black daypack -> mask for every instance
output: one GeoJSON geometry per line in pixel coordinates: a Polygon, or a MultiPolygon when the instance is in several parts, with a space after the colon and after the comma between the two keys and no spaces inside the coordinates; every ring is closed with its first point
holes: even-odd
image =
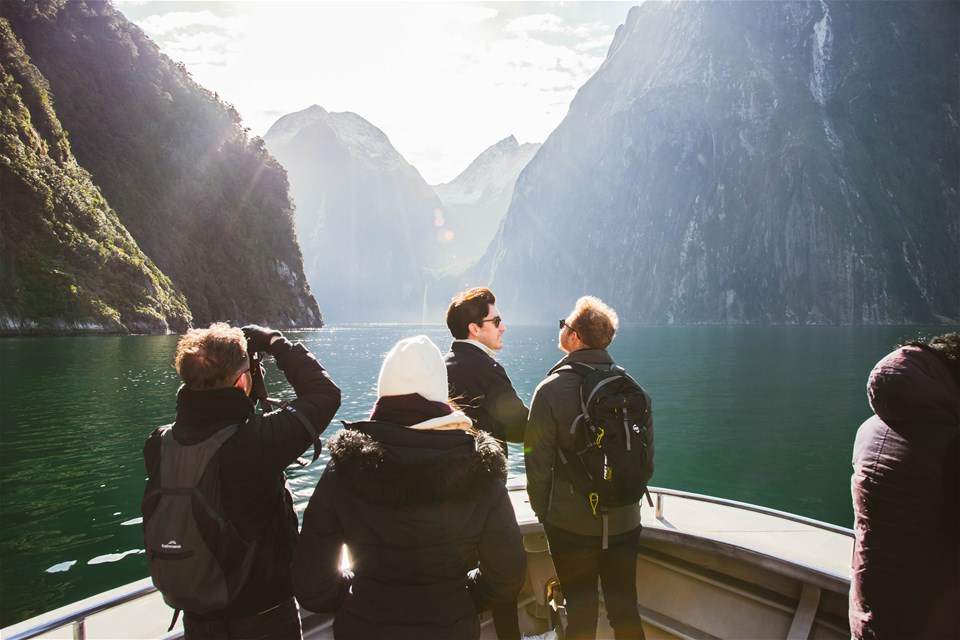
{"type": "Polygon", "coordinates": [[[558,472],[589,500],[595,518],[610,507],[625,506],[637,503],[645,493],[654,468],[653,459],[654,451],[650,396],[620,367],[596,368],[586,364],[574,362],[560,367],[555,371],[571,371],[583,377],[580,390],[582,412],[575,418],[570,427],[575,443],[574,450],[557,448],[558,472]]]}
{"type": "Polygon", "coordinates": [[[152,579],[167,604],[175,609],[200,614],[224,609],[231,603],[244,585],[250,573],[255,545],[241,537],[224,513],[220,482],[221,445],[237,431],[240,425],[232,425],[222,429],[203,442],[188,446],[177,444],[170,425],[161,430],[161,443],[159,487],[147,492],[141,504],[147,562],[152,579]]]}

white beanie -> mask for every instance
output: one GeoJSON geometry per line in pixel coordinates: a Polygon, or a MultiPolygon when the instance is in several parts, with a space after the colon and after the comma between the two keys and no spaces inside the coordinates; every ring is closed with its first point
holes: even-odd
{"type": "Polygon", "coordinates": [[[379,374],[377,393],[378,398],[416,393],[428,400],[445,403],[448,399],[448,385],[446,367],[442,354],[436,345],[425,334],[399,341],[386,355],[379,374]]]}

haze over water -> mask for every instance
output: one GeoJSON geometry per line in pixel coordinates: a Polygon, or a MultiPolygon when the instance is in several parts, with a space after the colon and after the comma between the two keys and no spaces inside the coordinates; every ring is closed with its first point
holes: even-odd
{"type": "MultiPolygon", "coordinates": [[[[144,440],[157,425],[172,422],[179,380],[171,364],[178,336],[9,339],[0,343],[0,627],[147,576],[139,508],[145,476],[141,453],[144,440]]],[[[952,327],[753,327],[671,326],[622,328],[609,351],[652,395],[656,438],[656,472],[652,484],[755,503],[850,527],[852,522],[849,488],[851,449],[856,428],[871,414],[864,387],[869,370],[901,337],[944,333],[952,327]]],[[[451,339],[444,325],[337,326],[316,331],[286,333],[315,352],[343,392],[343,405],[323,440],[340,428],[339,420],[364,420],[374,402],[377,375],[383,356],[398,339],[425,332],[445,351],[451,339]]],[[[544,374],[559,358],[556,326],[512,326],[508,323],[500,359],[526,403],[544,374]]],[[[291,468],[287,474],[301,513],[328,458],[325,451],[309,469],[291,468]]],[[[273,397],[290,398],[292,391],[269,360],[267,383],[273,397]]],[[[520,445],[511,445],[511,475],[523,473],[520,445]]]]}

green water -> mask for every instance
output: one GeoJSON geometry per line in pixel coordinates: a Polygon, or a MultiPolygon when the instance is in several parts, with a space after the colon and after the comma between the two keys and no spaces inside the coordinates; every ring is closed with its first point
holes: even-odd
{"type": "MultiPolygon", "coordinates": [[[[178,380],[171,364],[176,336],[9,339],[0,341],[0,627],[146,576],[138,509],[145,475],[141,454],[143,441],[155,426],[171,421],[178,380]]],[[[851,446],[856,429],[870,413],[864,390],[867,373],[900,337],[944,333],[947,327],[624,327],[610,349],[615,359],[635,376],[653,397],[657,444],[655,485],[721,496],[785,510],[845,526],[852,524],[849,488],[851,446]]],[[[340,326],[319,331],[287,333],[314,350],[344,392],[338,421],[365,418],[375,398],[375,384],[382,357],[399,338],[426,332],[445,350],[449,340],[445,326],[340,326]]],[[[558,357],[556,327],[508,327],[501,359],[525,401],[558,357]]],[[[304,508],[326,460],[325,455],[309,469],[288,472],[299,510],[304,508]]],[[[290,391],[275,368],[268,368],[268,385],[273,396],[289,397],[290,391]]],[[[512,445],[511,471],[523,473],[519,445],[512,445]]]]}

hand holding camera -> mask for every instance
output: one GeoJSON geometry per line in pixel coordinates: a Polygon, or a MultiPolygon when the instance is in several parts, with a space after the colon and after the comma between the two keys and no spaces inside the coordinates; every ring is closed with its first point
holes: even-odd
{"type": "Polygon", "coordinates": [[[273,337],[282,338],[281,331],[268,329],[254,324],[243,326],[242,330],[247,341],[247,348],[248,352],[268,352],[273,337]]]}

